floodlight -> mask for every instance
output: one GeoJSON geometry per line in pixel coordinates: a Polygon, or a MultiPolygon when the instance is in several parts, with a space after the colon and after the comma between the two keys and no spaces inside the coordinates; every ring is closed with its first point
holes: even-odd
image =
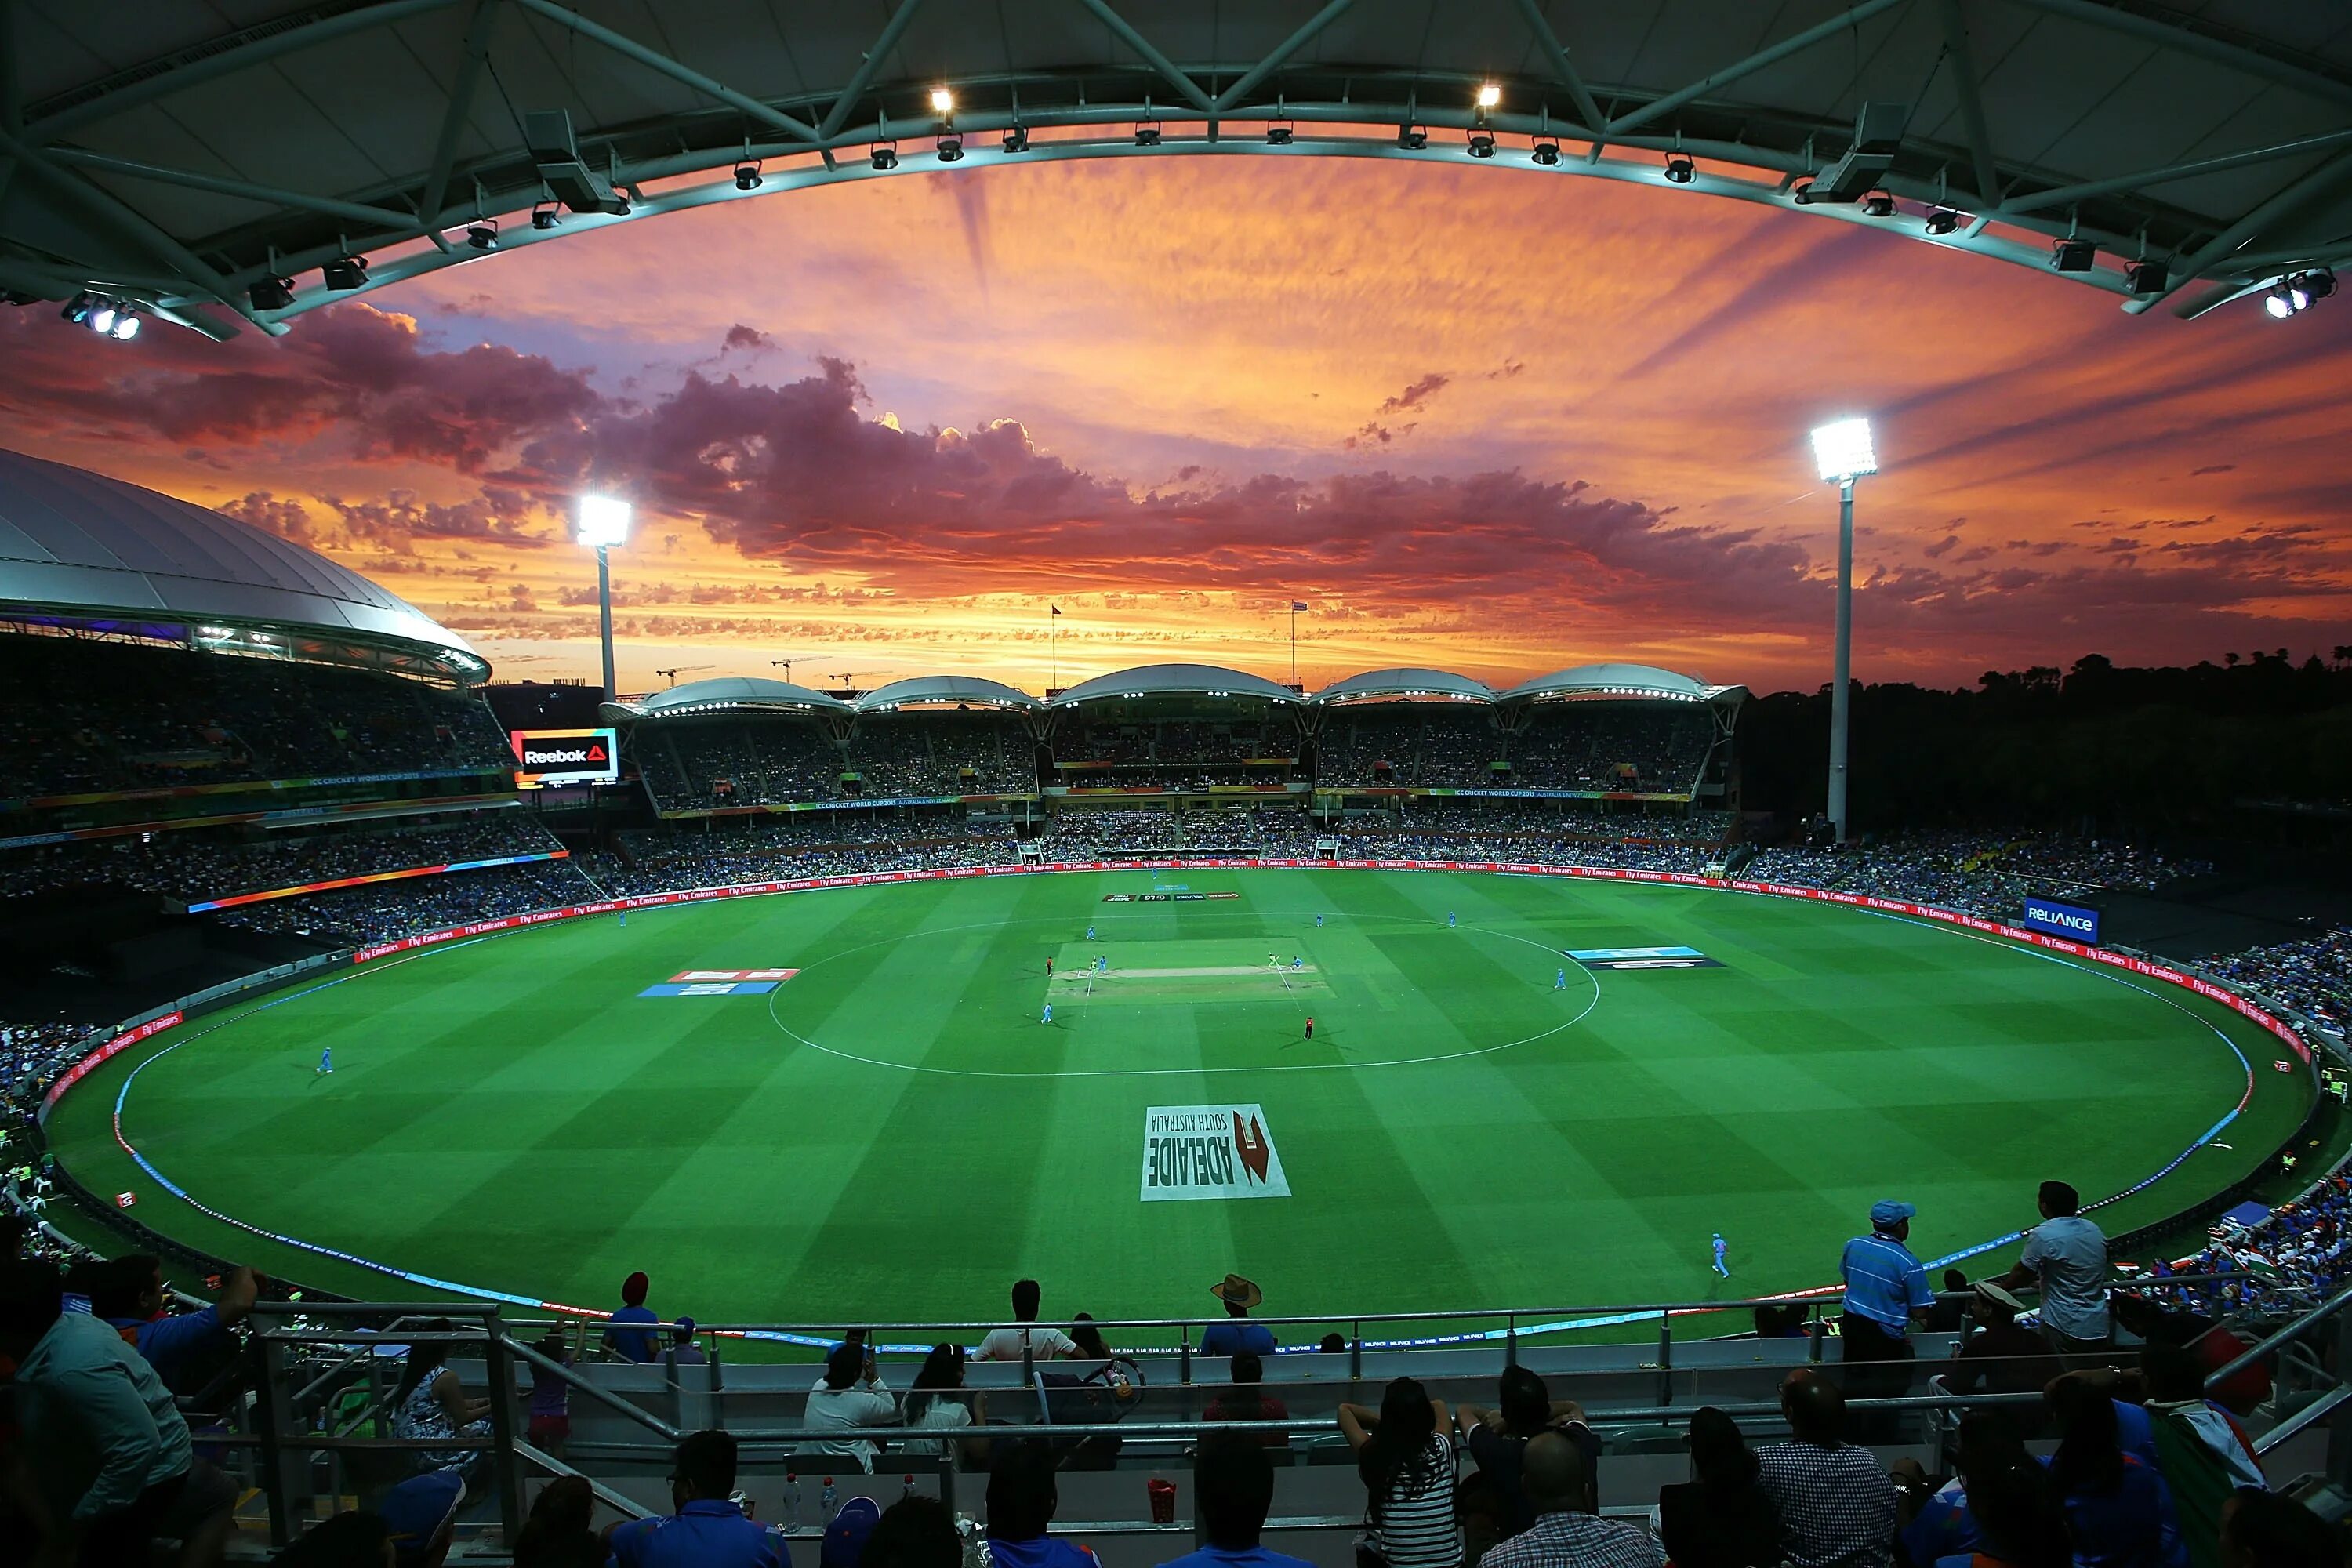
{"type": "Polygon", "coordinates": [[[485,218],[467,226],[466,232],[467,243],[475,249],[486,252],[495,248],[498,243],[498,226],[495,220],[485,218]]]}
{"type": "Polygon", "coordinates": [[[1427,145],[1427,133],[1426,129],[1417,125],[1407,125],[1400,128],[1397,142],[1398,146],[1402,150],[1418,151],[1425,149],[1427,145]]]}
{"type": "Polygon", "coordinates": [[[628,539],[633,513],[629,501],[614,497],[589,495],[581,497],[578,505],[575,539],[582,545],[601,549],[625,544],[628,539]]]}
{"type": "Polygon", "coordinates": [[[964,144],[961,136],[953,133],[939,136],[936,145],[936,153],[940,161],[947,163],[961,161],[964,155],[964,144]]]}
{"type": "Polygon", "coordinates": [[[1865,195],[1863,205],[1869,216],[1883,218],[1893,216],[1896,209],[1895,200],[1889,195],[1880,192],[1865,195]]]}
{"type": "Polygon", "coordinates": [[[360,289],[366,284],[368,265],[366,258],[357,256],[346,256],[324,264],[321,269],[323,281],[329,289],[341,291],[360,289]]]}
{"type": "Polygon", "coordinates": [[[115,307],[110,303],[101,303],[88,313],[87,323],[91,330],[101,334],[110,333],[116,316],[115,307]]]}
{"type": "Polygon", "coordinates": [[[1944,236],[1953,233],[1960,226],[1961,216],[1957,210],[1940,205],[1929,209],[1925,217],[1925,231],[1931,236],[1944,236]]]}
{"type": "Polygon", "coordinates": [[[934,113],[942,117],[951,114],[954,109],[955,101],[952,91],[944,85],[931,89],[929,101],[934,113]]]}
{"type": "Polygon", "coordinates": [[[2168,286],[2168,263],[2161,259],[2143,259],[2129,264],[2124,268],[2132,294],[2142,297],[2162,294],[2168,286]]]}
{"type": "Polygon", "coordinates": [[[137,335],[141,328],[141,318],[134,312],[125,308],[119,312],[113,324],[110,335],[118,341],[130,341],[137,335]]]}
{"type": "Polygon", "coordinates": [[[1285,146],[1293,144],[1295,132],[1292,124],[1285,123],[1269,124],[1266,132],[1266,140],[1269,145],[1285,146]]]}
{"type": "Polygon", "coordinates": [[[560,224],[560,211],[556,204],[550,202],[535,205],[530,216],[533,230],[544,231],[555,229],[560,224]]]}
{"type": "Polygon", "coordinates": [[[1664,178],[1670,183],[1684,184],[1691,184],[1695,177],[1695,163],[1689,156],[1679,153],[1667,154],[1664,166],[1664,178]]]}
{"type": "Polygon", "coordinates": [[[2302,280],[2298,279],[2290,281],[2286,286],[2288,300],[2294,310],[2298,313],[2309,308],[2311,298],[2309,292],[2302,284],[2302,280]]]}
{"type": "Polygon", "coordinates": [[[1029,138],[1025,129],[1014,125],[1003,132],[1002,149],[1005,154],[1016,154],[1024,153],[1029,150],[1029,138]]]}
{"type": "Polygon", "coordinates": [[[1133,134],[1136,145],[1142,147],[1155,147],[1160,145],[1162,138],[1161,127],[1159,121],[1140,121],[1135,126],[1133,134]]]}
{"type": "Polygon", "coordinates": [[[747,161],[735,166],[733,173],[734,184],[738,190],[747,192],[760,188],[763,184],[763,176],[758,162],[747,161]]]}
{"type": "Polygon", "coordinates": [[[2322,268],[2301,275],[2300,282],[2309,298],[2314,300],[2332,296],[2336,291],[2336,281],[2332,269],[2322,268]]]}
{"type": "Polygon", "coordinates": [[[2263,303],[2266,312],[2274,319],[2286,319],[2295,312],[2295,308],[2292,302],[2290,292],[2284,283],[2273,287],[2265,297],[2263,303]]]}
{"type": "Polygon", "coordinates": [[[2097,247],[2093,241],[2071,237],[2057,241],[2053,246],[2051,265],[2054,270],[2063,273],[2087,272],[2093,269],[2097,247]]]}
{"type": "Polygon", "coordinates": [[[1492,132],[1481,130],[1469,132],[1467,151],[1470,156],[1480,159],[1491,159],[1496,153],[1496,138],[1492,132]]]}
{"type": "Polygon", "coordinates": [[[1869,421],[1862,416],[1833,422],[1815,428],[1811,435],[1820,477],[1824,481],[1850,482],[1853,479],[1877,472],[1869,421]]]}
{"type": "Polygon", "coordinates": [[[1498,84],[1487,81],[1478,88],[1475,100],[1476,105],[1481,110],[1489,110],[1498,106],[1501,99],[1501,89],[1498,84]]]}
{"type": "Polygon", "coordinates": [[[1811,205],[1814,200],[1812,182],[1809,181],[1797,183],[1790,190],[1790,200],[1797,205],[1811,205]]]}
{"type": "Polygon", "coordinates": [[[1561,162],[1560,143],[1552,140],[1541,140],[1535,142],[1532,149],[1532,162],[1540,166],[1556,166],[1561,162]]]}
{"type": "Polygon", "coordinates": [[[887,172],[896,168],[898,161],[895,143],[876,143],[869,150],[870,167],[878,172],[887,172]]]}
{"type": "Polygon", "coordinates": [[[259,311],[276,311],[289,308],[294,302],[293,281],[290,278],[270,277],[257,281],[250,287],[249,295],[253,308],[259,311]]]}

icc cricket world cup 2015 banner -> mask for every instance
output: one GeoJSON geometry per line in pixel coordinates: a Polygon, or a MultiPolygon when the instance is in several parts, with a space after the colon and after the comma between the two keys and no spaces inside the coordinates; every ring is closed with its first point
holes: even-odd
{"type": "Polygon", "coordinates": [[[1146,1112],[1140,1190],[1141,1201],[1288,1197],[1290,1190],[1262,1107],[1250,1105],[1151,1107],[1146,1112]]]}

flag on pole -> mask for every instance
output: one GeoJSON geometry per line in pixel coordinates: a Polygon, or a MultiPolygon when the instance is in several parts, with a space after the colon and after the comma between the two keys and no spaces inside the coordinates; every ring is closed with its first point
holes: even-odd
{"type": "Polygon", "coordinates": [[[1304,602],[1295,600],[1291,602],[1290,608],[1293,612],[1303,612],[1308,610],[1308,605],[1304,602]]]}
{"type": "Polygon", "coordinates": [[[1063,614],[1057,605],[1051,605],[1050,610],[1052,616],[1059,616],[1063,614]]]}

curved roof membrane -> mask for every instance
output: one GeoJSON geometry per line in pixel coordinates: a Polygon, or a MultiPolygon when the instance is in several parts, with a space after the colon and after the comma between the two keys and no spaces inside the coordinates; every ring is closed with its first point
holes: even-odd
{"type": "Polygon", "coordinates": [[[113,619],[128,623],[121,629],[228,650],[401,668],[471,685],[487,679],[490,668],[463,639],[378,584],[309,549],[212,510],[101,474],[0,449],[0,609],[87,623],[113,619]]]}
{"type": "Polygon", "coordinates": [[[630,720],[667,719],[726,712],[766,711],[803,713],[814,711],[850,712],[852,706],[824,693],[793,683],[760,677],[721,677],[682,684],[630,702],[604,704],[606,711],[630,720]]]}
{"type": "Polygon", "coordinates": [[[2053,271],[2057,238],[2084,242],[2056,275],[2108,290],[2138,310],[2170,298],[2190,316],[2295,271],[2352,260],[2352,38],[2335,6],[2284,0],[2168,7],[2112,0],[1638,0],[1580,6],[1559,0],[1255,0],[1246,6],[1094,0],[984,7],[931,0],[858,6],[799,0],[244,0],[231,8],[166,0],[15,0],[12,112],[0,152],[16,171],[0,194],[0,287],[47,300],[97,287],[216,337],[446,266],[671,211],[895,174],[1070,157],[1338,155],[1463,162],[1757,202],[2053,271]],[[317,269],[350,254],[374,264],[330,290],[317,269]]]}
{"type": "Polygon", "coordinates": [[[1312,700],[1318,704],[1377,699],[1421,699],[1492,702],[1496,693],[1486,683],[1443,670],[1419,668],[1397,668],[1361,673],[1338,681],[1316,693],[1312,700]]]}
{"type": "Polygon", "coordinates": [[[1069,688],[1048,705],[1059,709],[1090,701],[1157,696],[1245,697],[1283,703],[1297,703],[1304,700],[1288,688],[1263,678],[1228,668],[1194,664],[1160,664],[1112,672],[1069,688]]]}
{"type": "Polygon", "coordinates": [[[1626,663],[1600,663],[1571,668],[1531,679],[1499,694],[1497,701],[1552,699],[1594,698],[1704,701],[1736,691],[1744,695],[1744,688],[1709,687],[1692,677],[1650,666],[1626,663]]]}
{"type": "Polygon", "coordinates": [[[886,711],[901,707],[919,705],[963,705],[1028,710],[1043,706],[1039,700],[1003,683],[982,678],[947,675],[915,677],[891,682],[862,696],[854,705],[860,714],[886,711]]]}

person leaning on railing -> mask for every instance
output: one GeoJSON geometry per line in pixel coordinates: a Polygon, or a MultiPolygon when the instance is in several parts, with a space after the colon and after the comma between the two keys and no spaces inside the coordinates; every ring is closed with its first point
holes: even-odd
{"type": "Polygon", "coordinates": [[[1455,1513],[1455,1463],[1446,1436],[1447,1410],[1413,1378],[1399,1377],[1388,1384],[1378,1410],[1345,1402],[1337,1406],[1338,1424],[1355,1456],[1367,1493],[1367,1527],[1359,1542],[1359,1560],[1369,1552],[1386,1568],[1458,1568],[1464,1559],[1455,1513]]]}

